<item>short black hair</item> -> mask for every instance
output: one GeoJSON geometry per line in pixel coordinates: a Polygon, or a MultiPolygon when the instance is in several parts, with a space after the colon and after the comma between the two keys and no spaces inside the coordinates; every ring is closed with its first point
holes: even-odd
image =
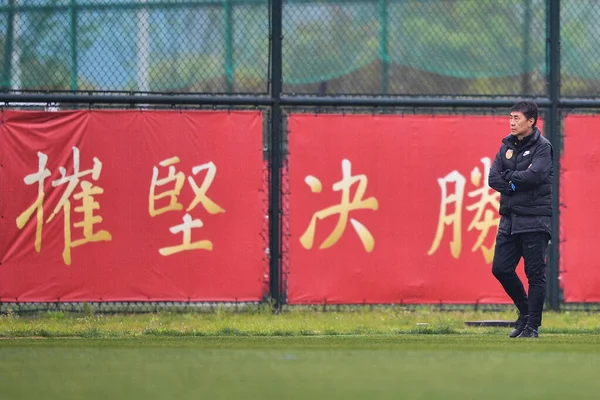
{"type": "Polygon", "coordinates": [[[510,111],[513,112],[522,112],[527,120],[533,118],[534,120],[533,127],[535,127],[537,122],[538,116],[538,107],[536,103],[532,101],[519,101],[513,105],[510,111]]]}

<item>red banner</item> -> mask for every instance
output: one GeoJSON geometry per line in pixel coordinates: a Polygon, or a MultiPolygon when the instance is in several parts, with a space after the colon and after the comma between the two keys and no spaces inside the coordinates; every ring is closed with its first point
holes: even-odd
{"type": "Polygon", "coordinates": [[[564,154],[561,160],[562,172],[560,182],[561,203],[565,206],[561,209],[561,244],[560,261],[561,267],[560,276],[565,302],[600,302],[600,270],[597,266],[595,248],[600,240],[600,232],[597,227],[600,223],[600,187],[597,183],[599,171],[600,139],[598,132],[600,128],[600,118],[595,116],[571,115],[564,118],[564,154]]]}
{"type": "MultiPolygon", "coordinates": [[[[289,115],[290,233],[288,301],[293,303],[510,303],[509,299],[491,273],[494,241],[497,232],[499,196],[487,186],[488,171],[502,140],[509,132],[509,117],[473,116],[289,115]]],[[[524,278],[521,264],[519,274],[524,278]]]]}
{"type": "Polygon", "coordinates": [[[268,266],[263,260],[266,243],[261,239],[265,210],[262,183],[262,117],[260,112],[100,111],[52,112],[4,112],[0,129],[0,208],[2,215],[0,230],[0,301],[259,301],[267,290],[268,266]]]}

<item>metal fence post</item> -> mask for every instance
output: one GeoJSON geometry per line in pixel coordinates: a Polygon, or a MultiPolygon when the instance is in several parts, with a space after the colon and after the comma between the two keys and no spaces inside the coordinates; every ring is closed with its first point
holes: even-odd
{"type": "Polygon", "coordinates": [[[269,153],[270,174],[269,219],[270,230],[269,239],[270,263],[270,290],[272,298],[275,302],[275,309],[281,309],[283,296],[282,292],[281,255],[281,197],[282,129],[282,111],[281,106],[282,78],[282,41],[283,37],[282,26],[282,0],[270,0],[270,95],[272,103],[271,110],[269,153]]]}
{"type": "Polygon", "coordinates": [[[548,112],[547,130],[549,139],[554,147],[554,158],[553,201],[552,238],[548,256],[549,274],[549,283],[548,292],[550,309],[559,311],[560,307],[559,264],[560,258],[560,197],[560,121],[561,116],[559,110],[560,90],[560,0],[548,0],[548,17],[547,61],[548,69],[548,90],[550,105],[548,112]]]}
{"type": "Polygon", "coordinates": [[[233,56],[233,11],[232,0],[224,0],[225,22],[225,75],[226,93],[229,94],[232,92],[233,86],[234,71],[233,56]]]}
{"type": "Polygon", "coordinates": [[[7,17],[7,30],[5,38],[6,43],[5,44],[3,59],[3,63],[2,80],[1,85],[3,90],[9,90],[11,87],[12,58],[14,35],[15,4],[15,0],[9,0],[9,9],[7,17]]]}
{"type": "Polygon", "coordinates": [[[525,95],[530,95],[531,89],[530,54],[531,48],[530,43],[531,41],[532,27],[530,22],[532,18],[532,7],[531,0],[526,0],[524,13],[523,36],[523,58],[522,67],[523,71],[522,80],[522,93],[525,95]]]}
{"type": "Polygon", "coordinates": [[[76,0],[71,0],[69,5],[70,23],[70,54],[71,58],[70,63],[70,72],[71,90],[75,91],[78,90],[78,81],[77,76],[78,72],[77,59],[77,7],[76,0]]]}
{"type": "Polygon", "coordinates": [[[389,64],[388,41],[388,0],[379,0],[379,18],[380,28],[379,51],[379,55],[382,69],[381,74],[381,94],[388,94],[389,78],[389,64]]]}

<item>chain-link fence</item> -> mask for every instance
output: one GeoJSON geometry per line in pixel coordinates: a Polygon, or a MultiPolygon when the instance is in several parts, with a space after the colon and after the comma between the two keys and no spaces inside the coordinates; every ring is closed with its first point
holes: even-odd
{"type": "Polygon", "coordinates": [[[600,38],[600,27],[597,22],[600,17],[600,4],[593,0],[581,0],[577,1],[561,1],[561,65],[562,95],[571,97],[578,96],[598,96],[600,84],[600,52],[597,43],[600,38]]]}
{"type": "MultiPolygon", "coordinates": [[[[476,0],[338,0],[328,1],[284,0],[283,5],[283,91],[288,94],[353,95],[543,95],[547,93],[546,74],[547,0],[480,1],[476,0]]],[[[0,65],[2,88],[15,90],[118,91],[176,93],[267,93],[269,82],[269,0],[3,0],[0,6],[0,65]]],[[[593,96],[598,92],[600,53],[595,45],[600,34],[597,20],[600,15],[600,4],[591,0],[561,2],[562,70],[563,94],[570,96],[593,96]]]]}
{"type": "Polygon", "coordinates": [[[208,0],[164,1],[130,0],[105,1],[89,0],[5,0],[0,10],[0,48],[2,52],[2,85],[13,90],[66,90],[101,91],[238,93],[242,92],[265,93],[267,89],[268,63],[268,0],[237,1],[233,0],[216,1],[208,0]]]}
{"type": "Polygon", "coordinates": [[[382,0],[362,2],[287,2],[284,25],[285,36],[284,71],[285,92],[333,94],[362,94],[507,95],[514,94],[543,95],[546,90],[544,83],[545,43],[545,4],[544,0],[474,1],[403,1],[382,0]]]}

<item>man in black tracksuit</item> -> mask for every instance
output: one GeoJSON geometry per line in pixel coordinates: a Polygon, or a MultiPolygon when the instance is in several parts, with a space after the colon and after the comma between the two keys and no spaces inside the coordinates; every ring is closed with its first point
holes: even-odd
{"type": "Polygon", "coordinates": [[[536,125],[538,114],[537,104],[530,101],[520,101],[511,108],[510,121],[511,134],[503,140],[489,174],[489,186],[501,194],[499,214],[501,215],[496,241],[492,272],[517,307],[519,316],[509,337],[538,337],[538,329],[542,321],[542,313],[546,292],[546,253],[551,233],[553,161],[553,150],[549,141],[542,136],[536,125]],[[521,281],[515,271],[521,256],[524,260],[525,271],[529,286],[529,293],[527,294],[521,281]]]}

